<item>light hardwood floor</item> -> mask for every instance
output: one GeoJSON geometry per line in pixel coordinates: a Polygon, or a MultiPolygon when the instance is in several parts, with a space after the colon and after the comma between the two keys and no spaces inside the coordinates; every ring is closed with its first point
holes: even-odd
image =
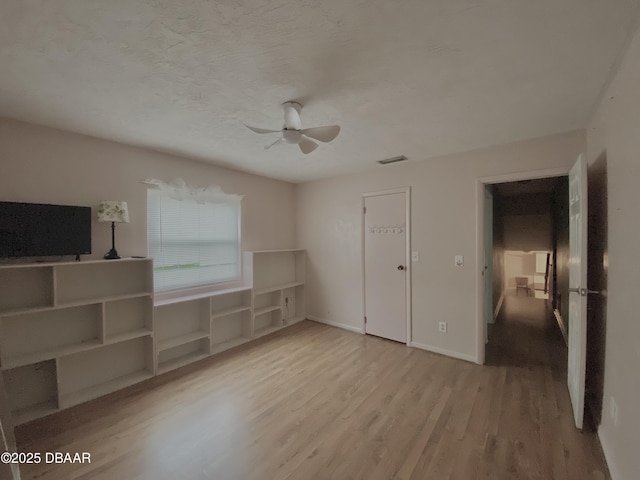
{"type": "Polygon", "coordinates": [[[133,480],[138,479],[302,480],[313,479],[462,479],[608,479],[595,434],[574,430],[565,380],[564,350],[551,322],[533,318],[540,305],[518,306],[508,299],[505,309],[513,317],[492,327],[492,344],[488,350],[488,365],[480,366],[411,348],[386,340],[357,334],[306,321],[264,339],[118,393],[22,427],[17,431],[20,451],[91,452],[91,465],[47,465],[23,466],[23,479],[133,480]]]}

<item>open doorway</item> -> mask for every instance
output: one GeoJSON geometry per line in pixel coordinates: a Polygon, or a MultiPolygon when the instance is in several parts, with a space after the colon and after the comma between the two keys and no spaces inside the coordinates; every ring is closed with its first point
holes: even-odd
{"type": "Polygon", "coordinates": [[[486,363],[492,365],[545,366],[549,371],[566,372],[567,346],[562,332],[566,332],[566,320],[559,312],[560,304],[568,299],[568,257],[564,253],[568,248],[569,241],[568,220],[569,201],[567,193],[568,176],[559,176],[497,183],[484,186],[491,192],[492,201],[491,224],[484,226],[492,231],[492,245],[485,244],[485,256],[492,264],[491,294],[485,296],[493,301],[493,317],[487,322],[486,337],[486,363]]]}
{"type": "MultiPolygon", "coordinates": [[[[551,311],[566,341],[568,314],[568,250],[569,246],[568,211],[568,180],[566,175],[491,184],[486,186],[492,195],[492,225],[485,226],[492,229],[493,244],[485,246],[491,253],[493,279],[492,284],[493,318],[487,323],[493,323],[500,313],[503,306],[508,302],[512,309],[527,302],[532,304],[541,303],[537,309],[542,316],[551,311]]],[[[489,343],[491,338],[487,335],[489,343]]]]}
{"type": "MultiPolygon", "coordinates": [[[[490,325],[499,314],[517,303],[505,301],[509,296],[509,285],[515,298],[519,295],[520,307],[527,305],[532,308],[519,308],[522,331],[531,333],[531,328],[551,332],[559,348],[555,352],[566,352],[567,335],[569,344],[568,355],[556,365],[562,365],[568,376],[568,384],[577,428],[582,428],[582,413],[585,396],[590,400],[591,418],[596,423],[602,407],[601,390],[597,388],[598,372],[603,370],[601,361],[606,320],[603,308],[594,308],[595,304],[603,304],[606,294],[606,161],[601,169],[597,162],[589,168],[589,188],[587,193],[586,163],[581,155],[571,171],[560,169],[517,173],[500,176],[479,178],[477,183],[479,272],[485,277],[478,276],[478,363],[485,363],[485,343],[490,341],[490,325]],[[510,219],[495,211],[500,209],[500,201],[493,196],[509,197],[507,210],[525,215],[537,215],[536,209],[547,211],[543,204],[551,203],[551,250],[534,245],[548,221],[540,219],[529,222],[538,227],[533,231],[528,227],[519,229],[518,247],[507,254],[509,229],[504,224],[509,222],[522,225],[522,219],[510,219]],[[537,179],[556,183],[548,200],[530,198],[535,207],[528,206],[523,213],[518,196],[542,193],[536,190],[545,189],[537,179]],[[577,370],[579,355],[584,355],[585,349],[587,358],[594,360],[585,375],[583,357],[581,371],[577,370]],[[546,325],[526,324],[534,315],[546,318],[546,325]],[[586,395],[576,391],[576,379],[580,379],[587,388],[586,395]],[[590,204],[599,207],[589,212],[587,227],[587,204],[582,202],[588,195],[590,204]],[[504,268],[511,260],[520,270],[517,274],[508,275],[512,267],[504,268]],[[595,334],[590,326],[587,342],[587,318],[589,325],[597,324],[599,329],[595,334]],[[556,178],[569,174],[569,182],[556,178]],[[587,276],[586,260],[589,255],[589,272],[587,276]],[[547,251],[543,276],[541,266],[545,257],[547,251]],[[599,397],[596,402],[588,398],[592,395],[599,397]],[[580,298],[580,314],[575,305],[580,298]],[[573,322],[569,318],[570,310],[575,318],[573,322]],[[585,302],[589,293],[589,310],[585,302]],[[487,237],[491,238],[491,246],[487,245],[487,237]],[[493,316],[486,315],[494,307],[493,316]],[[509,193],[509,188],[521,191],[509,193]],[[486,205],[493,205],[488,213],[486,205]],[[487,280],[487,273],[495,277],[487,280]],[[491,228],[491,235],[487,235],[486,230],[491,228]],[[582,247],[576,248],[576,239],[582,247]],[[487,291],[488,285],[495,287],[487,291]],[[572,298],[572,309],[568,307],[572,298]],[[571,329],[571,323],[578,327],[571,329]]],[[[498,339],[507,350],[527,350],[528,344],[518,344],[512,330],[507,338],[498,339]]],[[[549,356],[556,356],[553,351],[546,351],[539,360],[548,362],[549,356]]],[[[537,352],[545,351],[547,344],[538,342],[537,352]]]]}

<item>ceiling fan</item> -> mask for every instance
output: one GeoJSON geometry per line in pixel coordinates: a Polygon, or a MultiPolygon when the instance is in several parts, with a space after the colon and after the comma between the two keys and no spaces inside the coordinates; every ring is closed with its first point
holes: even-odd
{"type": "Polygon", "coordinates": [[[275,145],[282,143],[297,144],[303,154],[309,154],[317,148],[318,144],[311,139],[313,139],[323,142],[329,142],[335,139],[340,131],[340,126],[336,125],[316,127],[301,129],[300,113],[302,106],[300,103],[289,101],[283,104],[284,118],[284,124],[281,130],[275,130],[253,127],[245,124],[245,126],[254,132],[259,134],[276,133],[281,133],[281,137],[271,144],[264,147],[265,151],[275,145]]]}

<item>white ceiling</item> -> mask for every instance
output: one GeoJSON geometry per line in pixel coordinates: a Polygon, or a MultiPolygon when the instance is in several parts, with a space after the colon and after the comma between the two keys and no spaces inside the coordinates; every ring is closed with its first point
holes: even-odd
{"type": "Polygon", "coordinates": [[[637,0],[303,0],[295,1],[277,0],[0,0],[0,115],[178,154],[296,183],[380,166],[375,161],[404,153],[413,162],[434,156],[585,127],[594,106],[635,23],[640,4],[637,0]],[[302,127],[339,123],[343,128],[339,138],[304,157],[294,145],[281,145],[265,152],[262,147],[278,137],[251,133],[241,122],[268,128],[282,127],[281,102],[294,99],[303,102],[302,127]]]}

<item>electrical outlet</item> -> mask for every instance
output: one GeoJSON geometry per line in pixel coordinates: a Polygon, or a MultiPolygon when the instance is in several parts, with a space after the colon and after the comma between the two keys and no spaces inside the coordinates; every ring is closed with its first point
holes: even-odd
{"type": "Polygon", "coordinates": [[[439,322],[439,332],[443,333],[447,333],[447,322],[439,322]]]}
{"type": "Polygon", "coordinates": [[[614,424],[616,427],[618,424],[618,408],[617,403],[613,397],[611,397],[610,400],[610,414],[614,424]]]}
{"type": "Polygon", "coordinates": [[[456,255],[454,259],[454,262],[457,267],[460,267],[464,265],[464,257],[461,255],[456,255]]]}

